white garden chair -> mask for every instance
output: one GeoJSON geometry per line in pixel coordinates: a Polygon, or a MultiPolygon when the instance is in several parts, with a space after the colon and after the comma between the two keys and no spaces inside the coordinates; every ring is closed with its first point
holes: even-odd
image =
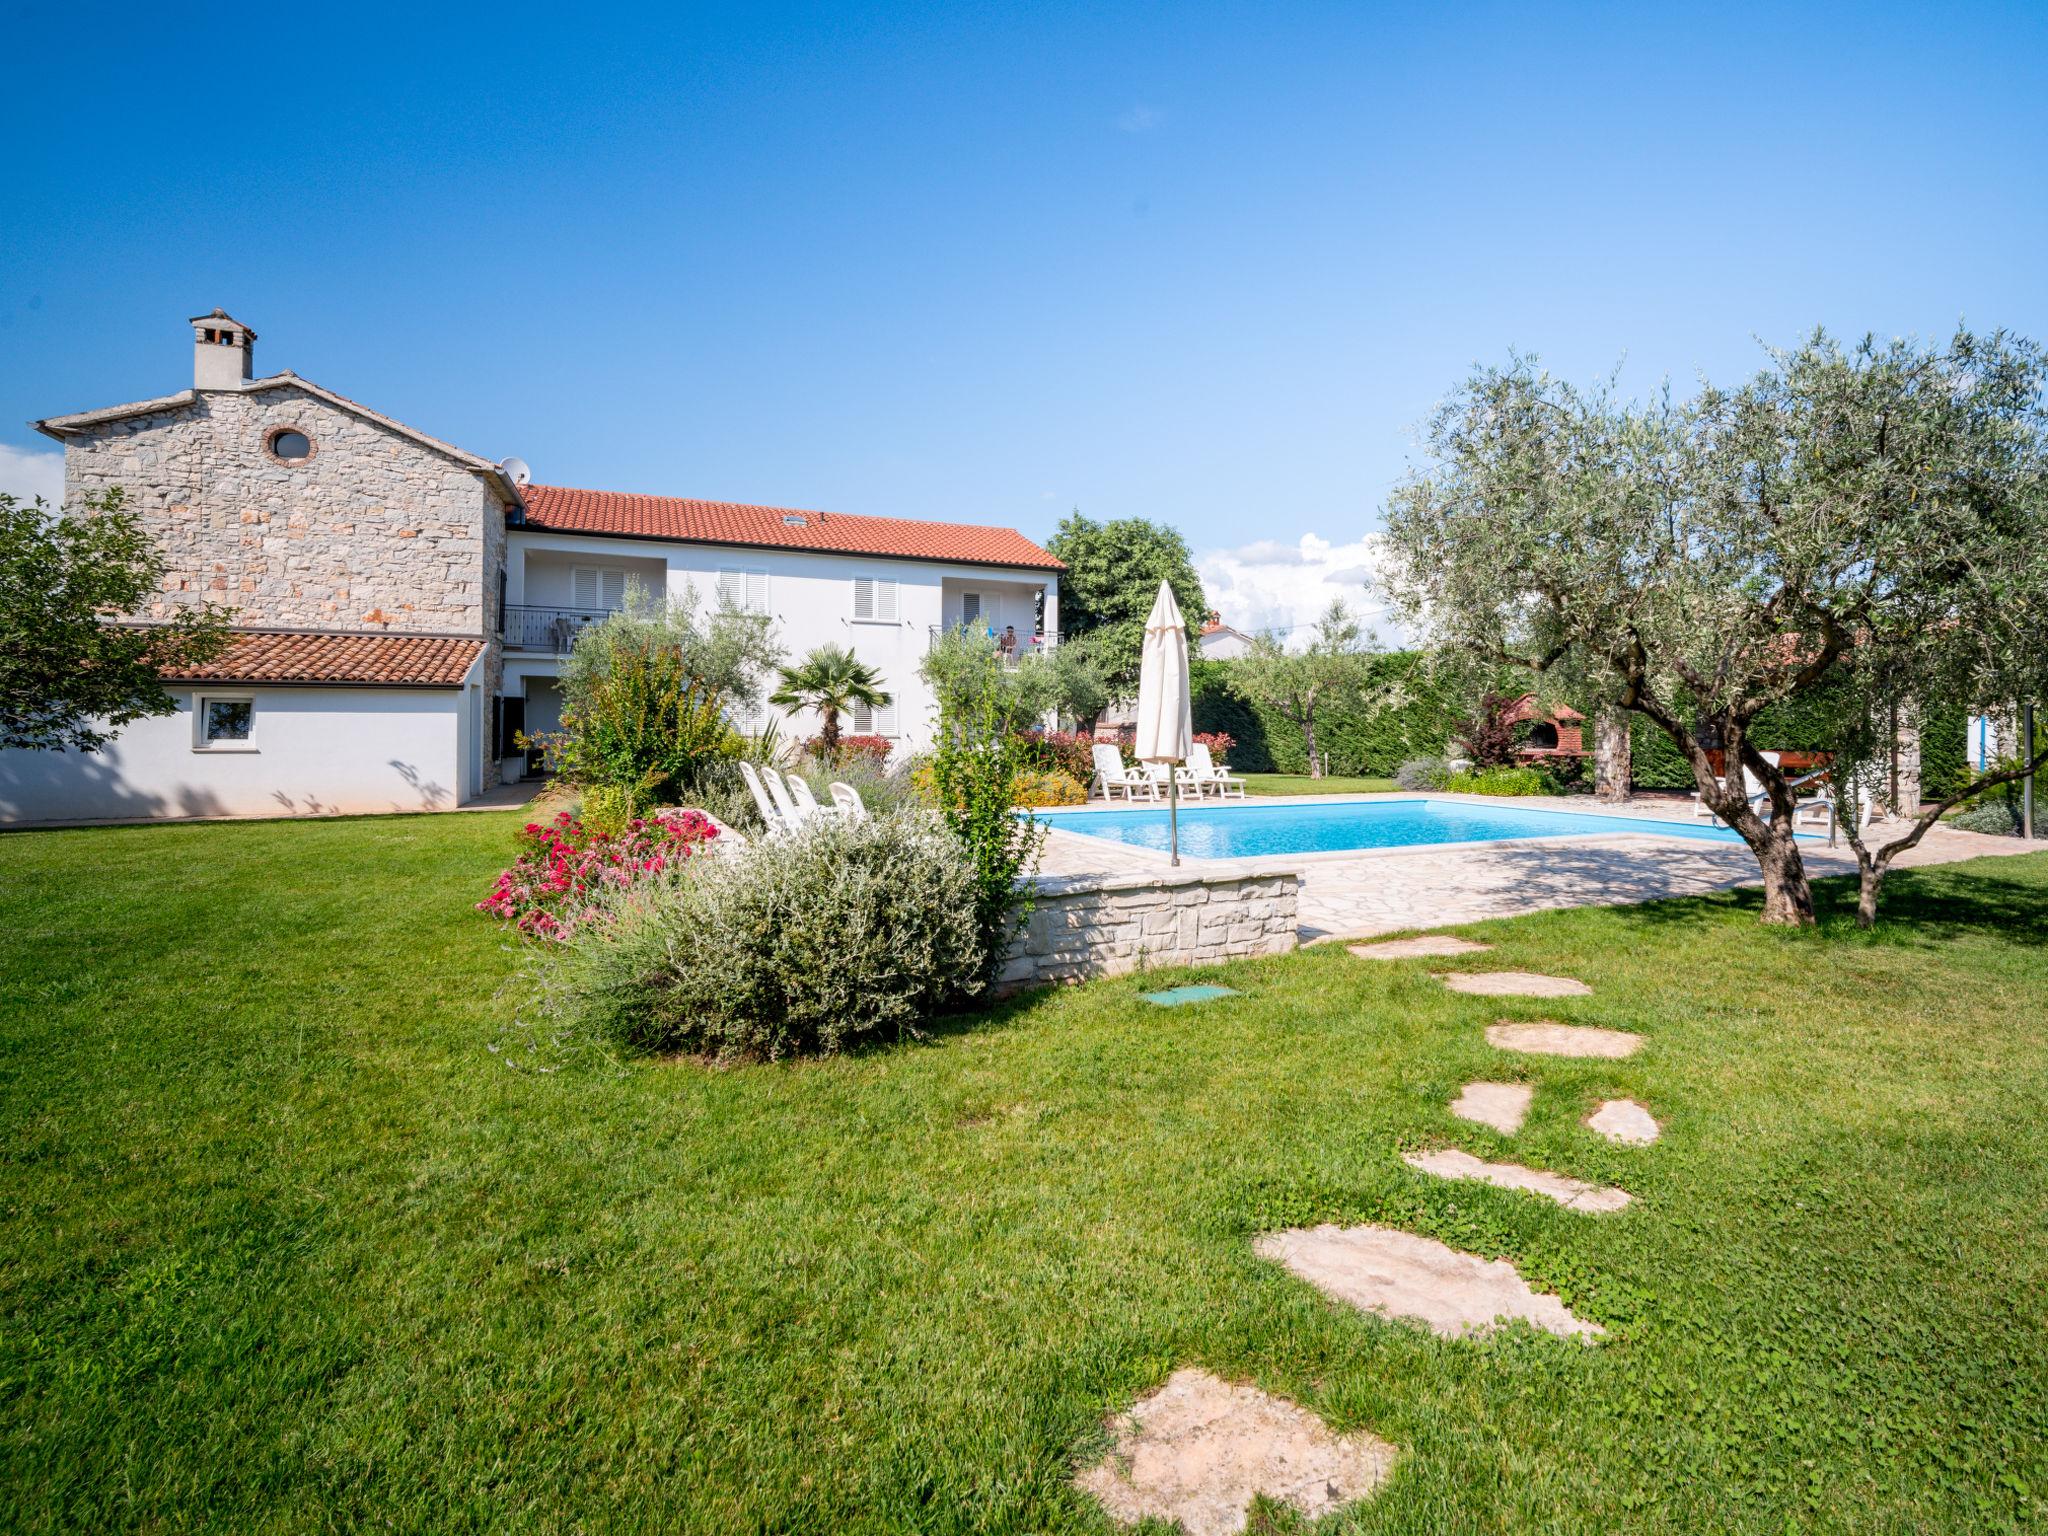
{"type": "Polygon", "coordinates": [[[1197,741],[1192,744],[1188,760],[1187,771],[1202,792],[1213,789],[1219,798],[1244,798],[1246,781],[1225,771],[1214,763],[1209,747],[1206,743],[1197,741]]]}
{"type": "Polygon", "coordinates": [[[804,810],[778,771],[772,767],[763,766],[760,772],[787,828],[792,831],[801,828],[807,818],[804,810]]]}
{"type": "Polygon", "coordinates": [[[786,783],[801,816],[807,822],[828,814],[817,798],[809,783],[799,773],[791,772],[786,777],[786,783]]]}
{"type": "Polygon", "coordinates": [[[829,784],[829,791],[835,806],[843,817],[856,821],[868,820],[868,811],[857,790],[847,783],[834,781],[829,784]]]}
{"type": "Polygon", "coordinates": [[[1135,799],[1142,790],[1146,798],[1156,800],[1158,796],[1157,784],[1145,772],[1125,767],[1120,750],[1114,744],[1096,743],[1092,748],[1095,776],[1088,793],[1092,796],[1095,784],[1101,785],[1105,801],[1113,799],[1115,790],[1122,789],[1127,799],[1135,799]]]}
{"type": "Polygon", "coordinates": [[[1203,796],[1204,783],[1196,778],[1189,767],[1150,762],[1145,762],[1139,766],[1153,786],[1152,798],[1158,799],[1169,784],[1169,770],[1178,782],[1181,793],[1199,800],[1203,796]]]}
{"type": "MultiPolygon", "coordinates": [[[[1745,796],[1754,812],[1761,817],[1768,815],[1768,791],[1762,782],[1744,765],[1742,769],[1745,796]]],[[[1719,816],[1708,807],[1699,791],[1692,794],[1692,811],[1695,819],[1707,819],[1720,822],[1719,816]]],[[[1774,751],[1759,753],[1765,762],[1774,767],[1780,763],[1780,754],[1774,751]]],[[[1732,775],[1724,775],[1723,784],[1732,787],[1732,775]]]]}
{"type": "Polygon", "coordinates": [[[764,784],[763,774],[753,763],[742,760],[739,764],[739,771],[754,800],[767,832],[770,837],[785,835],[794,824],[786,819],[777,801],[773,799],[764,784]]]}

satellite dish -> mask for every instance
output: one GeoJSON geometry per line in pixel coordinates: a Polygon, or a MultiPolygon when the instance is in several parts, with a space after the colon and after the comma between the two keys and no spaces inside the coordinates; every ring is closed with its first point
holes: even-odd
{"type": "Polygon", "coordinates": [[[499,467],[516,486],[523,488],[530,483],[531,471],[527,463],[518,457],[507,457],[499,462],[499,467]]]}

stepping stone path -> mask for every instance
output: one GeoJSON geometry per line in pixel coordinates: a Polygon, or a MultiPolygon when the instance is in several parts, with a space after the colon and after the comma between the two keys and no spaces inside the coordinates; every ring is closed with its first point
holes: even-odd
{"type": "Polygon", "coordinates": [[[1502,1188],[1517,1189],[1541,1195],[1568,1209],[1599,1214],[1618,1211],[1628,1206],[1631,1197],[1623,1190],[1595,1185],[1567,1176],[1510,1163],[1490,1163],[1456,1148],[1402,1155],[1410,1167],[1444,1178],[1479,1181],[1502,1188]]]}
{"type": "Polygon", "coordinates": [[[1611,1100],[1603,1102],[1584,1122],[1588,1127],[1611,1141],[1631,1145],[1645,1145],[1655,1142],[1661,1134],[1660,1125],[1644,1106],[1632,1100],[1611,1100]]]}
{"type": "Polygon", "coordinates": [[[1592,989],[1584,983],[1573,979],[1516,971],[1497,972],[1456,972],[1439,974],[1438,979],[1451,990],[1469,995],[1559,997],[1591,995],[1592,989]]]}
{"type": "Polygon", "coordinates": [[[1529,1111],[1534,1091],[1532,1085],[1483,1082],[1467,1084],[1450,1108],[1451,1113],[1461,1119],[1488,1126],[1504,1135],[1511,1135],[1518,1131],[1529,1111]]]}
{"type": "Polygon", "coordinates": [[[1500,1319],[1525,1320],[1540,1330],[1589,1342],[1606,1331],[1597,1324],[1575,1317],[1557,1297],[1533,1291],[1510,1263],[1458,1252],[1438,1241],[1395,1229],[1374,1226],[1342,1227],[1329,1225],[1264,1234],[1254,1244],[1260,1256],[1279,1263],[1335,1299],[1391,1317],[1415,1318],[1448,1339],[1491,1330],[1500,1319]]]}
{"type": "Polygon", "coordinates": [[[1200,1369],[1184,1368],[1112,1425],[1116,1439],[1109,1456],[1076,1477],[1078,1487],[1095,1497],[1114,1520],[1131,1526],[1146,1518],[1179,1523],[1188,1536],[1232,1536],[1247,1529],[1249,1504],[1258,1493],[1288,1505],[1312,1520],[1378,1491],[1398,1455],[1397,1448],[1365,1431],[1334,1436],[1317,1415],[1253,1387],[1228,1383],[1200,1369]]]}
{"type": "Polygon", "coordinates": [[[1449,935],[1425,935],[1349,946],[1351,955],[1366,959],[1402,959],[1424,957],[1448,957],[1489,951],[1493,946],[1469,941],[1449,935]]]}
{"type": "Polygon", "coordinates": [[[1572,1026],[1540,1020],[1524,1022],[1503,1021],[1487,1027],[1486,1036],[1489,1043],[1499,1049],[1527,1053],[1579,1057],[1620,1058],[1632,1055],[1643,1045],[1642,1037],[1631,1033],[1590,1026],[1572,1026]]]}

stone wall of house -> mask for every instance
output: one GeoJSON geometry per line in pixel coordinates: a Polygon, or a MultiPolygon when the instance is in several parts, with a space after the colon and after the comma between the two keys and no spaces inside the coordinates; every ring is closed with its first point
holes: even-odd
{"type": "Polygon", "coordinates": [[[495,635],[498,579],[504,544],[502,503],[482,478],[438,452],[286,383],[250,392],[204,391],[192,405],[108,423],[66,442],[66,503],[118,486],[158,539],[168,563],[162,593],[140,618],[164,617],[179,607],[209,601],[234,608],[234,622],[243,625],[495,635]],[[269,436],[286,426],[306,433],[316,450],[303,464],[286,465],[268,453],[269,436]]]}
{"type": "Polygon", "coordinates": [[[1039,878],[1036,908],[998,979],[999,990],[1010,991],[1041,984],[1124,974],[1142,968],[1213,963],[1228,959],[1285,952],[1296,948],[1299,877],[1295,874],[1185,873],[1039,878]]]}

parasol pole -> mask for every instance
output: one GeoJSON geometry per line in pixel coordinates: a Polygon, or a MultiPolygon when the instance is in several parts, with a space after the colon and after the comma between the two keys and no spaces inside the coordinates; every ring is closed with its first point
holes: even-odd
{"type": "Polygon", "coordinates": [[[1169,767],[1169,805],[1171,862],[1174,867],[1178,867],[1180,863],[1177,840],[1177,764],[1169,767]]]}

